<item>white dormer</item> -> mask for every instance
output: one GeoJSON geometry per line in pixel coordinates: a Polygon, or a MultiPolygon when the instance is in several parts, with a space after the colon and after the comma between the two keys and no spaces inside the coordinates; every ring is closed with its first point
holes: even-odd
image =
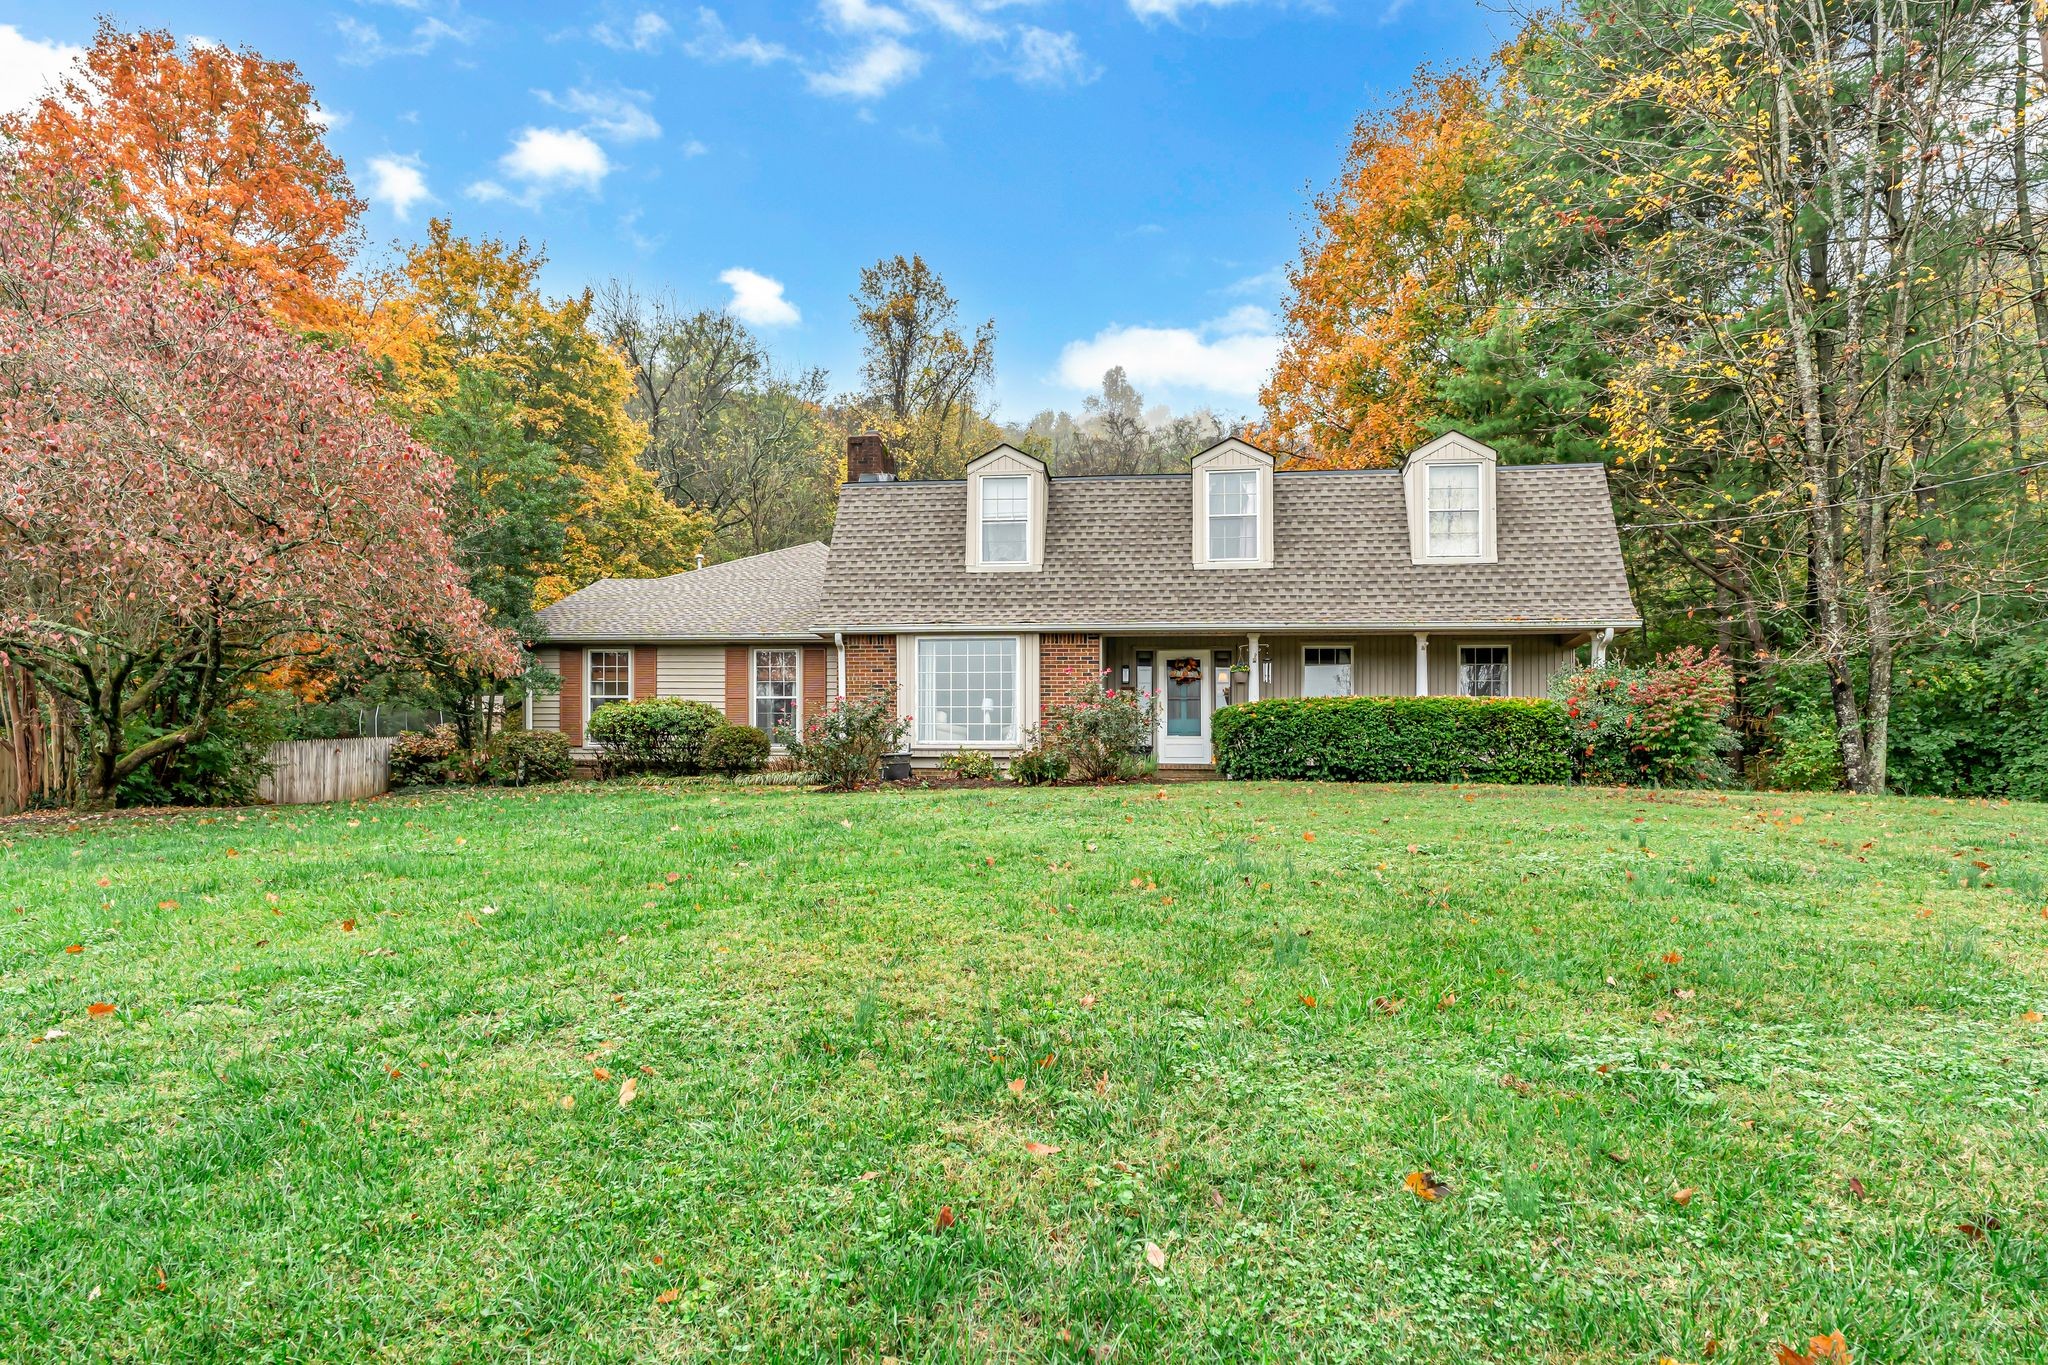
{"type": "Polygon", "coordinates": [[[1041,461],[1005,443],[996,447],[967,465],[967,529],[966,566],[970,572],[1032,572],[1042,569],[1046,531],[1048,471],[1041,461]]]}
{"type": "Polygon", "coordinates": [[[1274,539],[1273,456],[1241,440],[1229,437],[1195,456],[1192,464],[1193,498],[1193,564],[1197,567],[1224,568],[1272,568],[1274,539]]]}
{"type": "Polygon", "coordinates": [[[1419,564],[1476,564],[1497,562],[1498,552],[1496,501],[1496,451],[1480,442],[1453,431],[1412,452],[1402,469],[1413,562],[1419,564]]]}

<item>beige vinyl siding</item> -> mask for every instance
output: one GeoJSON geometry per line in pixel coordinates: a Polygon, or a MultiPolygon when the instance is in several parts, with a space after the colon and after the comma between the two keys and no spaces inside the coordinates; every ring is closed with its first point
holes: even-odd
{"type": "MultiPolygon", "coordinates": [[[[1551,679],[1572,666],[1576,652],[1561,645],[1554,636],[1431,636],[1429,644],[1430,691],[1434,695],[1458,695],[1459,650],[1463,646],[1507,646],[1509,650],[1509,691],[1512,696],[1536,698],[1546,696],[1551,679]]],[[[1409,671],[1412,685],[1412,637],[1409,671]]]]}
{"type": "MultiPolygon", "coordinates": [[[[1301,696],[1303,648],[1310,645],[1349,646],[1353,652],[1353,694],[1367,696],[1413,696],[1415,691],[1415,641],[1413,633],[1362,636],[1328,633],[1276,636],[1262,633],[1261,647],[1273,664],[1272,680],[1261,684],[1260,695],[1269,699],[1301,696]]],[[[1456,695],[1459,645],[1463,644],[1506,644],[1510,649],[1510,689],[1514,696],[1545,697],[1551,678],[1575,665],[1575,651],[1560,644],[1555,634],[1467,636],[1432,634],[1429,647],[1431,692],[1436,695],[1456,695]]],[[[1106,664],[1117,678],[1126,665],[1134,669],[1137,651],[1185,647],[1245,653],[1248,636],[1193,635],[1185,637],[1111,637],[1105,650],[1106,664]]],[[[1234,687],[1232,700],[1243,700],[1248,688],[1234,687]]]]}
{"type": "MultiPolygon", "coordinates": [[[[557,693],[537,694],[531,698],[531,728],[536,731],[553,731],[560,729],[560,699],[557,693]]],[[[549,673],[559,673],[562,654],[559,649],[542,648],[535,651],[534,660],[537,667],[549,673]]]]}
{"type": "Polygon", "coordinates": [[[657,659],[656,696],[699,701],[723,710],[725,703],[725,647],[720,645],[661,646],[657,659]]]}

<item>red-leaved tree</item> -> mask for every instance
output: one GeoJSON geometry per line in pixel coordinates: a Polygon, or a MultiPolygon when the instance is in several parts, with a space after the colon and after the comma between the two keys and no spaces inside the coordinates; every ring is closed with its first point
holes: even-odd
{"type": "Polygon", "coordinates": [[[101,177],[19,161],[0,165],[0,651],[83,713],[77,801],[109,805],[122,779],[152,759],[197,741],[250,677],[306,654],[396,664],[441,656],[509,674],[517,669],[514,641],[491,629],[453,561],[439,508],[449,469],[372,404],[359,358],[293,338],[234,288],[193,275],[172,254],[136,255],[101,177]],[[195,700],[178,727],[131,743],[137,717],[174,688],[195,700]]]}

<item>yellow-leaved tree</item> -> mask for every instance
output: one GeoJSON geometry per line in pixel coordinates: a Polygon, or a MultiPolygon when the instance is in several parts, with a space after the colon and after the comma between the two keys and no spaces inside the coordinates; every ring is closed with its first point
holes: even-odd
{"type": "Polygon", "coordinates": [[[465,370],[489,373],[505,385],[528,436],[550,446],[580,485],[566,518],[561,561],[540,567],[534,605],[541,606],[601,578],[658,576],[686,569],[712,533],[708,516],[667,502],[639,460],[648,433],[629,413],[633,382],[623,357],[588,326],[593,302],[589,292],[555,302],[543,297],[537,282],[546,255],[526,243],[457,237],[445,219],[429,223],[428,235],[376,281],[360,340],[383,369],[392,402],[418,421],[455,393],[465,370]]]}

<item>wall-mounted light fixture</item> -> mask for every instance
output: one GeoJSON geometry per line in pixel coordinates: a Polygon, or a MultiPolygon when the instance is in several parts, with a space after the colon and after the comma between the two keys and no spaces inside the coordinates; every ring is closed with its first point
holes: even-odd
{"type": "Polygon", "coordinates": [[[1119,685],[1128,688],[1132,682],[1132,667],[1128,664],[1122,664],[1119,670],[1119,685]]]}

